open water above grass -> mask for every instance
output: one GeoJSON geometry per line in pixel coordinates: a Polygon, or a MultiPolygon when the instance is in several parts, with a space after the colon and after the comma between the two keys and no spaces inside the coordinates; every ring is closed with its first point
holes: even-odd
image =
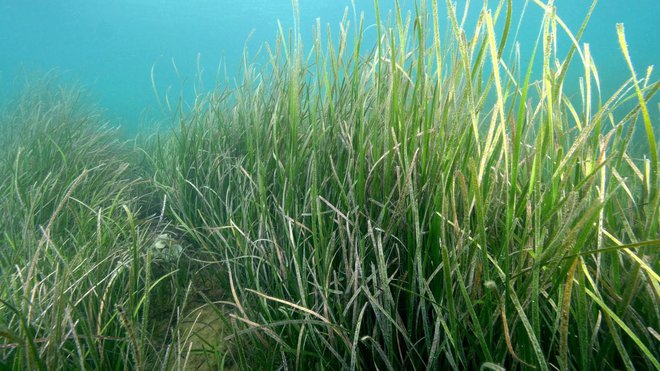
{"type": "MultiPolygon", "coordinates": [[[[151,68],[161,97],[167,92],[172,96],[192,97],[194,83],[199,81],[199,71],[207,88],[227,76],[230,82],[236,78],[246,41],[249,49],[255,52],[262,43],[274,40],[280,19],[285,30],[294,25],[291,0],[196,0],[186,1],[160,0],[131,1],[127,0],[105,1],[92,0],[32,1],[0,0],[0,98],[11,95],[18,79],[35,72],[40,73],[57,68],[68,79],[75,80],[88,87],[111,117],[133,132],[138,123],[163,118],[162,112],[151,85],[151,68]]],[[[605,0],[598,4],[583,40],[589,43],[601,75],[605,96],[630,76],[617,44],[615,23],[624,22],[632,57],[639,74],[643,74],[649,65],[657,64],[660,57],[660,25],[655,18],[660,12],[660,0],[617,1],[605,0]]],[[[339,24],[348,6],[350,19],[364,11],[366,26],[373,25],[376,19],[372,0],[300,0],[300,24],[304,42],[309,46],[316,19],[331,26],[336,37],[339,24]]],[[[525,16],[521,24],[515,24],[524,57],[528,57],[537,36],[542,11],[533,1],[513,0],[515,21],[524,10],[525,16]]],[[[560,0],[555,2],[560,15],[573,30],[577,30],[591,2],[560,0]]],[[[470,31],[482,4],[473,1],[465,28],[470,31]]],[[[381,12],[384,19],[395,1],[380,1],[381,12]]],[[[372,45],[375,38],[375,28],[371,27],[366,30],[366,45],[372,45]]],[[[441,1],[440,22],[446,24],[445,1],[441,1]]],[[[403,11],[412,10],[412,1],[402,0],[403,11]]],[[[465,1],[459,1],[459,11],[465,6],[465,1]]]]}

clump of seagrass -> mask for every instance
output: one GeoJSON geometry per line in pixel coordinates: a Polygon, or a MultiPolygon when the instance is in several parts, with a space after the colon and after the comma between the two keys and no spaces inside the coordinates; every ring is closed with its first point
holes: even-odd
{"type": "Polygon", "coordinates": [[[443,34],[437,1],[425,1],[406,16],[398,6],[385,20],[377,7],[376,27],[367,27],[361,18],[345,19],[335,40],[317,24],[310,49],[302,48],[300,24],[265,49],[270,62],[267,67],[246,66],[242,83],[235,91],[213,93],[196,102],[175,133],[154,156],[156,180],[169,201],[168,215],[191,245],[215,257],[215,267],[227,276],[220,283],[232,298],[216,305],[219,311],[229,308],[237,333],[225,337],[232,360],[243,367],[340,368],[418,369],[541,368],[660,368],[655,329],[659,319],[657,274],[660,216],[657,144],[647,106],[660,85],[651,75],[635,76],[622,27],[618,28],[623,61],[627,61],[633,78],[607,98],[598,95],[601,80],[588,46],[580,40],[593,6],[577,34],[567,29],[553,5],[536,2],[544,14],[535,45],[519,45],[537,57],[523,64],[510,34],[514,21],[511,1],[500,1],[492,8],[484,7],[474,27],[468,30],[452,2],[447,2],[447,31],[443,34]],[[630,156],[634,128],[645,131],[644,160],[630,156]],[[570,64],[582,71],[580,80],[567,79],[570,64]],[[376,45],[366,45],[367,33],[375,34],[376,45]],[[555,48],[562,39],[573,40],[563,48],[555,48]]]}

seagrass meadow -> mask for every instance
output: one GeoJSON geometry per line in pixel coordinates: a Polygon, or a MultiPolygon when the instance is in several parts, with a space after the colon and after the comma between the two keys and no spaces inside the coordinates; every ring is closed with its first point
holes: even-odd
{"type": "Polygon", "coordinates": [[[529,3],[545,14],[535,30],[535,43],[517,43],[511,0],[484,3],[476,21],[469,25],[451,2],[421,0],[409,11],[381,8],[375,0],[376,24],[348,12],[339,28],[315,24],[311,44],[301,42],[309,27],[296,21],[290,30],[280,26],[275,39],[255,53],[244,52],[239,80],[198,94],[193,101],[166,99],[176,121],[173,127],[127,140],[78,87],[64,86],[52,74],[33,81],[1,111],[0,153],[0,370],[90,369],[109,370],[250,369],[412,369],[549,370],[660,369],[660,194],[657,81],[652,68],[640,69],[629,51],[624,24],[614,25],[619,41],[611,49],[629,68],[624,85],[605,96],[600,88],[610,76],[599,74],[589,44],[580,41],[596,4],[595,0],[580,28],[569,30],[551,1],[529,3]],[[365,35],[367,28],[377,31],[372,43],[365,35]]]}

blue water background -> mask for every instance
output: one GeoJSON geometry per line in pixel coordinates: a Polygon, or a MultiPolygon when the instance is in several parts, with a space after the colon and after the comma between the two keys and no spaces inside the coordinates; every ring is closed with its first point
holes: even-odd
{"type": "MultiPolygon", "coordinates": [[[[152,88],[151,73],[152,69],[161,99],[167,92],[175,98],[181,94],[190,99],[194,94],[192,90],[201,80],[209,88],[220,78],[237,79],[242,54],[249,36],[248,49],[255,52],[261,44],[275,40],[279,19],[285,30],[293,25],[291,0],[245,0],[239,1],[217,0],[104,0],[0,0],[0,101],[12,95],[22,78],[33,73],[56,69],[67,79],[81,82],[107,111],[109,117],[133,132],[140,122],[148,122],[164,118],[163,111],[152,88]]],[[[600,0],[582,42],[588,42],[598,67],[605,94],[610,93],[630,76],[618,45],[615,23],[624,22],[631,53],[638,75],[643,76],[648,65],[657,65],[660,58],[660,21],[660,0],[600,0]]],[[[300,27],[305,45],[310,47],[316,19],[331,26],[336,36],[347,6],[350,20],[355,16],[351,0],[300,0],[300,27]]],[[[517,35],[524,56],[528,55],[538,34],[542,10],[531,1],[513,0],[515,20],[526,4],[525,17],[517,35]]],[[[557,0],[558,15],[563,18],[572,30],[577,31],[592,1],[582,0],[557,0]]],[[[372,0],[354,0],[356,14],[364,13],[366,26],[376,23],[372,0]]],[[[472,1],[468,24],[473,23],[481,7],[481,1],[472,1]]],[[[380,0],[380,7],[383,20],[393,6],[394,0],[380,0]]],[[[447,24],[444,1],[439,1],[441,10],[440,19],[443,28],[447,24]]],[[[375,41],[375,30],[372,26],[365,33],[367,43],[375,41]]],[[[403,0],[403,9],[411,9],[412,2],[403,0]]],[[[461,12],[465,1],[458,1],[458,8],[461,12]]],[[[512,33],[519,25],[514,23],[512,33]]]]}

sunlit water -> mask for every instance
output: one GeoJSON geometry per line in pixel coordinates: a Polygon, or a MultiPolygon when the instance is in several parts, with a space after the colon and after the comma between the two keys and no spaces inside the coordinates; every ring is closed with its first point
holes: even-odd
{"type": "MultiPolygon", "coordinates": [[[[130,130],[135,129],[139,123],[164,117],[152,87],[151,74],[152,69],[160,98],[168,91],[176,97],[182,92],[188,97],[202,70],[202,80],[210,86],[216,81],[218,75],[234,80],[237,76],[240,59],[249,36],[248,49],[254,52],[264,42],[275,40],[279,19],[286,31],[293,23],[291,0],[178,0],[119,0],[109,1],[87,0],[0,0],[0,99],[9,96],[18,84],[16,80],[33,73],[41,73],[54,69],[60,71],[64,78],[81,82],[108,112],[109,116],[130,130]]],[[[660,35],[660,0],[600,0],[582,41],[589,43],[607,94],[630,76],[619,49],[615,26],[617,22],[624,22],[632,56],[638,74],[643,74],[649,65],[657,64],[660,54],[658,39],[660,35]]],[[[349,0],[300,0],[300,23],[304,41],[309,47],[316,18],[331,26],[335,34],[347,7],[349,20],[363,12],[366,26],[375,24],[373,1],[355,0],[354,5],[349,0]]],[[[538,34],[541,9],[532,2],[513,0],[515,15],[525,10],[524,22],[512,25],[524,54],[528,55],[538,34]]],[[[577,30],[591,2],[582,0],[555,0],[559,14],[573,30],[577,30]]],[[[482,3],[472,1],[469,23],[474,21],[482,3]]],[[[394,1],[380,1],[381,13],[384,20],[394,1]]],[[[375,41],[375,28],[366,29],[365,36],[369,42],[375,41]]],[[[402,2],[404,9],[411,9],[411,0],[402,2]]],[[[446,26],[445,12],[440,15],[440,22],[446,26]]],[[[464,1],[458,1],[459,12],[463,7],[464,1]]],[[[445,2],[439,1],[443,10],[445,2]]]]}

